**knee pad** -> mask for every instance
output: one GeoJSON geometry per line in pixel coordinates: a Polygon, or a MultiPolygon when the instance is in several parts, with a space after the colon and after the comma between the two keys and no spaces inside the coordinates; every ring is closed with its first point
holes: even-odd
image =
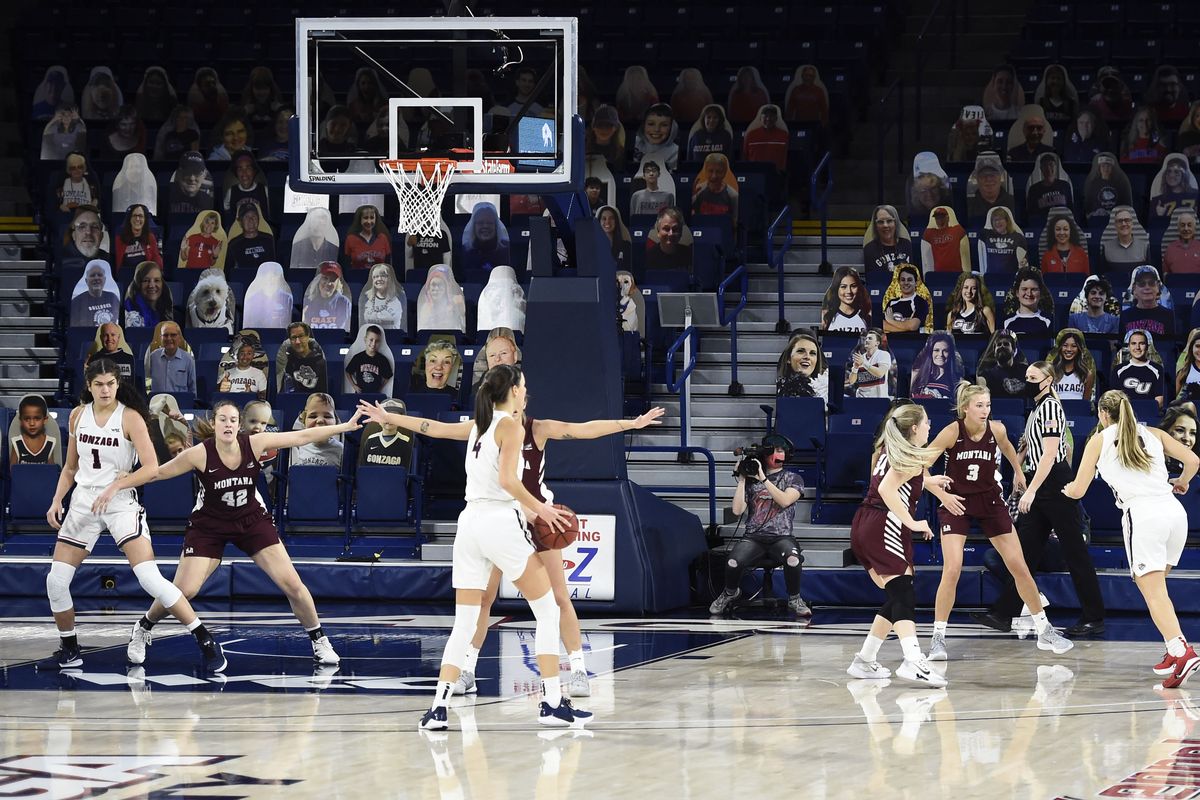
{"type": "Polygon", "coordinates": [[[559,651],[559,638],[560,634],[559,621],[560,612],[552,591],[548,591],[543,596],[528,602],[536,620],[535,641],[535,655],[557,655],[559,651]]]}
{"type": "Polygon", "coordinates": [[[893,605],[891,597],[881,605],[877,612],[879,616],[890,622],[894,622],[893,611],[893,605]]]}
{"type": "Polygon", "coordinates": [[[46,579],[46,590],[52,612],[59,613],[71,610],[73,606],[73,600],[69,588],[77,568],[64,562],[53,561],[46,579]]]}
{"type": "Polygon", "coordinates": [[[892,622],[907,621],[915,621],[915,590],[913,576],[907,575],[902,575],[893,579],[885,586],[885,590],[888,594],[891,608],[891,614],[889,618],[892,622]]]}
{"type": "Polygon", "coordinates": [[[182,597],[182,591],[162,576],[155,561],[145,561],[132,568],[134,574],[144,591],[159,601],[165,609],[169,609],[177,603],[182,597]]]}
{"type": "Polygon", "coordinates": [[[791,568],[799,568],[802,564],[802,560],[798,554],[789,554],[785,560],[785,566],[791,568]]]}
{"type": "Polygon", "coordinates": [[[455,619],[450,635],[443,653],[442,664],[447,664],[459,668],[464,664],[468,646],[475,631],[481,607],[472,605],[455,605],[455,619]]]}

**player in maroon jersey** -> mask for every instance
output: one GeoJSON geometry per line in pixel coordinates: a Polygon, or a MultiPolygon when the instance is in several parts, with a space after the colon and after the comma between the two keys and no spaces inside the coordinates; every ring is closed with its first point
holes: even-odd
{"type": "Polygon", "coordinates": [[[1071,649],[1072,643],[1052,628],[1047,620],[1036,584],[1025,561],[1020,543],[1002,495],[1000,465],[1001,455],[1014,467],[1014,491],[1025,491],[1025,480],[1018,455],[1008,438],[1003,423],[990,419],[991,399],[989,388],[963,381],[958,385],[956,405],[958,420],[947,425],[929,446],[940,455],[944,454],[944,474],[952,480],[953,493],[932,486],[930,491],[939,500],[938,519],[942,539],[943,569],[935,603],[934,629],[928,660],[944,660],[948,658],[945,642],[949,615],[952,610],[962,566],[966,538],[974,521],[1003,559],[1014,579],[1018,592],[1033,616],[1039,637],[1038,648],[1061,654],[1071,649]]]}
{"type": "MultiPolygon", "coordinates": [[[[535,420],[523,413],[521,419],[525,432],[522,455],[522,482],[530,493],[543,502],[553,502],[553,495],[544,482],[544,450],[549,439],[593,439],[659,424],[665,409],[656,407],[635,419],[595,420],[583,423],[570,423],[547,419],[535,420]]],[[[544,550],[535,543],[539,556],[546,567],[560,612],[560,634],[567,649],[572,675],[568,688],[571,697],[589,696],[590,688],[582,647],[582,639],[578,618],[570,601],[561,549],[544,550]]],[[[450,423],[385,412],[381,404],[360,403],[359,412],[379,424],[387,423],[436,438],[467,440],[474,424],[472,420],[450,423]]],[[[494,567],[481,604],[476,632],[469,646],[459,679],[454,686],[454,695],[475,691],[474,671],[477,659],[489,626],[491,606],[497,597],[501,573],[494,567]]]]}
{"type": "Polygon", "coordinates": [[[915,608],[914,571],[911,540],[914,532],[922,532],[927,540],[933,536],[928,521],[915,519],[915,514],[923,483],[945,487],[950,480],[941,475],[924,480],[928,466],[934,461],[935,453],[925,446],[929,435],[930,423],[924,408],[909,401],[895,406],[886,415],[875,443],[868,493],[852,522],[851,543],[854,554],[876,584],[886,592],[888,598],[878,612],[860,651],[855,655],[847,673],[859,679],[885,679],[892,673],[877,662],[878,651],[891,630],[896,630],[904,655],[904,661],[895,674],[899,677],[925,686],[944,687],[948,681],[930,668],[920,649],[914,621],[915,608]]]}
{"type": "MultiPolygon", "coordinates": [[[[348,423],[293,431],[250,434],[239,432],[240,410],[231,400],[218,400],[212,412],[211,435],[158,468],[156,480],[164,480],[196,471],[201,488],[186,528],[183,553],[173,583],[191,599],[220,564],[226,545],[233,544],[251,558],[287,596],[293,611],[310,637],[316,663],[336,666],[340,660],[323,631],[311,594],[297,573],[257,488],[264,452],[308,444],[359,429],[361,415],[356,413],[348,423]]],[[[133,627],[126,653],[131,664],[144,663],[146,646],[151,643],[151,628],[167,614],[157,601],[133,627]]]]}

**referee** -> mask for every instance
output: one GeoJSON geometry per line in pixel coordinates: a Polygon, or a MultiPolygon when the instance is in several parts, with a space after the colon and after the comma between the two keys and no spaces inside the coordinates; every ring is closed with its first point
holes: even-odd
{"type": "MultiPolygon", "coordinates": [[[[1065,427],[1066,419],[1062,405],[1052,388],[1058,375],[1048,361],[1038,361],[1028,366],[1025,377],[1025,393],[1036,402],[1025,427],[1026,452],[1023,464],[1027,488],[1019,502],[1017,528],[1022,549],[1031,573],[1035,571],[1050,533],[1057,533],[1082,609],[1080,621],[1065,632],[1071,637],[1092,636],[1104,633],[1104,607],[1096,572],[1083,534],[1079,502],[1063,495],[1061,490],[1073,477],[1066,451],[1065,427]]],[[[1010,576],[1000,596],[986,613],[973,615],[977,622],[1005,632],[1011,630],[1011,619],[1020,612],[1021,600],[1010,576]]]]}

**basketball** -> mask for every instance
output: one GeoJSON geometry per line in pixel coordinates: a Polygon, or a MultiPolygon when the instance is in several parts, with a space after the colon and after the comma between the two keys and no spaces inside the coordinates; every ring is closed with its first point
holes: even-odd
{"type": "Polygon", "coordinates": [[[532,526],[534,539],[538,545],[547,549],[561,549],[573,543],[579,534],[579,521],[577,515],[568,507],[562,504],[555,503],[554,507],[569,514],[569,519],[566,528],[560,531],[553,530],[550,525],[540,517],[535,518],[532,526]]]}

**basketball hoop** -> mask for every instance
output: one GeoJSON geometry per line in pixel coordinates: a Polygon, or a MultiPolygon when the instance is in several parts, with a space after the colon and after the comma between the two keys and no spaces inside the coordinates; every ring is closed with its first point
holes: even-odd
{"type": "Polygon", "coordinates": [[[485,159],[479,162],[459,162],[453,158],[434,158],[413,159],[383,159],[378,162],[381,169],[395,189],[399,205],[399,221],[398,230],[423,236],[442,237],[441,204],[456,174],[465,172],[498,174],[512,172],[511,162],[500,159],[485,159]]]}

